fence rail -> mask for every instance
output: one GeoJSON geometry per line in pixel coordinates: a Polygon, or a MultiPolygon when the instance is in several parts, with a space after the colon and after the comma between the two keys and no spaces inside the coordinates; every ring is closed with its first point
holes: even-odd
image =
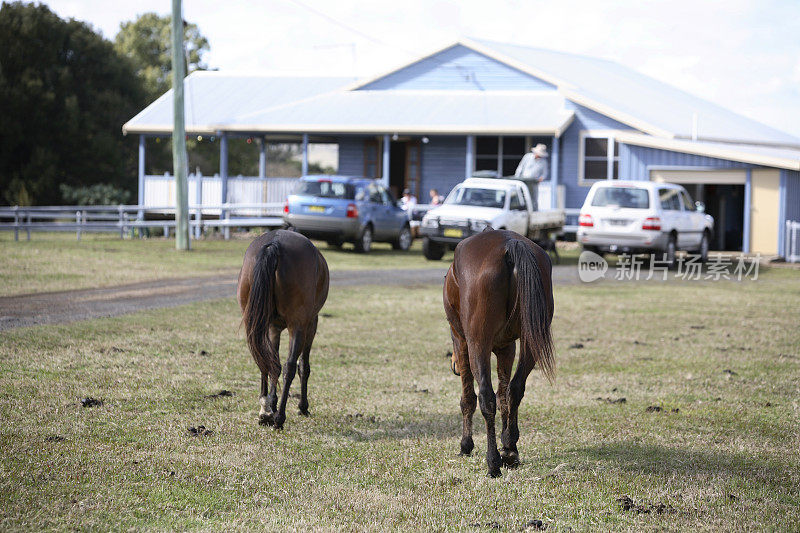
{"type": "MultiPolygon", "coordinates": [[[[74,231],[79,241],[83,232],[118,232],[122,239],[129,231],[137,229],[162,228],[166,237],[176,227],[175,206],[162,206],[118,205],[114,206],[66,206],[0,207],[0,230],[13,231],[15,240],[19,240],[19,232],[24,231],[30,241],[32,231],[74,231]]],[[[231,227],[278,227],[282,225],[282,202],[265,203],[238,203],[189,205],[189,229],[197,239],[209,228],[218,228],[223,231],[225,238],[229,238],[231,227]],[[222,213],[217,218],[203,218],[204,213],[222,213]]]]}

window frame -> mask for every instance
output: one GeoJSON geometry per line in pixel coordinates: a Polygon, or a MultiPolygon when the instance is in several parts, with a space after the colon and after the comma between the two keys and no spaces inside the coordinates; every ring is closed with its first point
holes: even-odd
{"type": "Polygon", "coordinates": [[[581,130],[579,134],[578,159],[578,185],[589,187],[595,183],[607,180],[615,180],[619,179],[619,170],[620,156],[616,153],[618,144],[615,137],[621,130],[581,130]],[[601,159],[600,156],[588,156],[590,161],[606,161],[606,177],[597,179],[585,178],[585,165],[587,156],[585,154],[586,139],[605,139],[607,142],[607,147],[606,156],[601,159]],[[617,176],[613,175],[616,162],[617,176]]]}

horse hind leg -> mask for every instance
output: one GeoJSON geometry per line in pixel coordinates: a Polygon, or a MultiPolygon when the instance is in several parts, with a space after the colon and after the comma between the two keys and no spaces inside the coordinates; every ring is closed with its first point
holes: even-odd
{"type": "Polygon", "coordinates": [[[299,414],[305,416],[309,416],[308,387],[308,381],[310,374],[310,350],[316,333],[318,318],[315,318],[307,336],[306,345],[301,355],[298,371],[301,381],[301,397],[298,406],[299,414]]]}
{"type": "Polygon", "coordinates": [[[516,447],[516,441],[512,442],[511,437],[509,384],[515,355],[515,343],[512,342],[507,346],[495,352],[497,356],[498,386],[497,397],[500,408],[502,421],[502,430],[501,435],[502,449],[500,453],[503,464],[510,468],[516,468],[519,464],[519,456],[516,447]]]}
{"type": "Polygon", "coordinates": [[[274,417],[275,429],[282,429],[284,423],[286,418],[285,411],[291,385],[297,371],[297,363],[305,344],[304,340],[305,334],[303,330],[299,328],[291,331],[291,339],[289,352],[284,370],[284,378],[283,387],[277,411],[274,417]]]}
{"type": "Polygon", "coordinates": [[[470,366],[465,342],[457,337],[453,333],[453,350],[452,363],[454,371],[457,370],[462,382],[462,393],[460,401],[460,406],[462,414],[462,435],[460,443],[460,454],[466,456],[470,455],[474,447],[474,443],[472,435],[473,429],[473,417],[477,404],[477,397],[474,390],[474,378],[470,366]]]}
{"type": "MultiPolygon", "coordinates": [[[[274,425],[274,414],[276,410],[277,402],[277,386],[278,376],[266,376],[262,374],[261,389],[261,394],[259,398],[260,407],[259,416],[259,425],[274,425]],[[269,377],[269,383],[266,381],[269,377]]],[[[275,351],[279,353],[281,329],[274,326],[270,326],[269,331],[269,340],[275,351]]]]}
{"type": "Polygon", "coordinates": [[[501,475],[500,467],[502,463],[497,447],[495,424],[496,410],[496,396],[492,387],[490,361],[491,349],[471,344],[468,348],[470,359],[470,365],[479,384],[479,405],[486,423],[487,443],[486,457],[489,477],[497,477],[501,475]]]}
{"type": "Polygon", "coordinates": [[[517,449],[517,443],[519,439],[518,414],[518,410],[524,395],[526,383],[528,376],[534,368],[534,363],[531,357],[521,353],[519,362],[509,387],[509,412],[508,433],[504,440],[504,446],[512,450],[518,462],[519,456],[517,449]]]}

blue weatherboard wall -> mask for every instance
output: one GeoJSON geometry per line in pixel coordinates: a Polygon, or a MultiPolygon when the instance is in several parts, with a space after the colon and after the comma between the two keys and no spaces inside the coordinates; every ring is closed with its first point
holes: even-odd
{"type": "Polygon", "coordinates": [[[750,168],[749,164],[704,156],[623,144],[620,147],[620,179],[645,180],[650,179],[647,167],[652,166],[667,167],[671,166],[680,167],[701,167],[725,169],[750,168]]]}
{"type": "Polygon", "coordinates": [[[555,86],[460,45],[455,46],[415,63],[366,85],[361,89],[368,90],[383,90],[390,89],[415,90],[555,90],[555,86]]]}
{"type": "MultiPolygon", "coordinates": [[[[424,195],[423,201],[427,199],[427,191],[432,188],[436,188],[441,194],[445,194],[464,179],[464,173],[466,153],[466,136],[430,136],[428,144],[422,144],[421,163],[421,190],[424,195]]],[[[364,142],[375,137],[355,136],[339,137],[339,164],[338,173],[342,175],[362,177],[364,170],[364,142]]]]}
{"type": "Polygon", "coordinates": [[[559,162],[559,183],[565,185],[565,202],[567,208],[578,208],[582,206],[585,197],[589,190],[589,185],[583,186],[578,184],[578,175],[580,132],[584,130],[631,130],[632,128],[608,117],[567,100],[565,108],[575,111],[575,118],[561,138],[561,148],[559,162]]]}

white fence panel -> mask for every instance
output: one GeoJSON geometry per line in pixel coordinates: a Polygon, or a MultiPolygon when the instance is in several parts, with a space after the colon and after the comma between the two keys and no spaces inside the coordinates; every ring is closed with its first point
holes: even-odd
{"type": "Polygon", "coordinates": [[[786,260],[793,263],[800,262],[800,222],[786,220],[785,247],[786,260]]]}
{"type": "MultiPolygon", "coordinates": [[[[294,188],[298,178],[265,178],[236,176],[228,178],[228,204],[283,203],[294,188]]],[[[201,176],[189,175],[188,180],[188,198],[191,205],[199,204],[205,206],[222,204],[222,179],[218,176],[201,176]],[[198,181],[201,189],[198,197],[198,181]]],[[[174,206],[176,201],[174,177],[169,175],[159,176],[145,176],[144,207],[153,207],[174,206]]],[[[236,215],[263,215],[262,210],[248,209],[237,210],[236,215]]],[[[220,209],[205,208],[201,211],[207,215],[220,215],[220,209]]]]}

